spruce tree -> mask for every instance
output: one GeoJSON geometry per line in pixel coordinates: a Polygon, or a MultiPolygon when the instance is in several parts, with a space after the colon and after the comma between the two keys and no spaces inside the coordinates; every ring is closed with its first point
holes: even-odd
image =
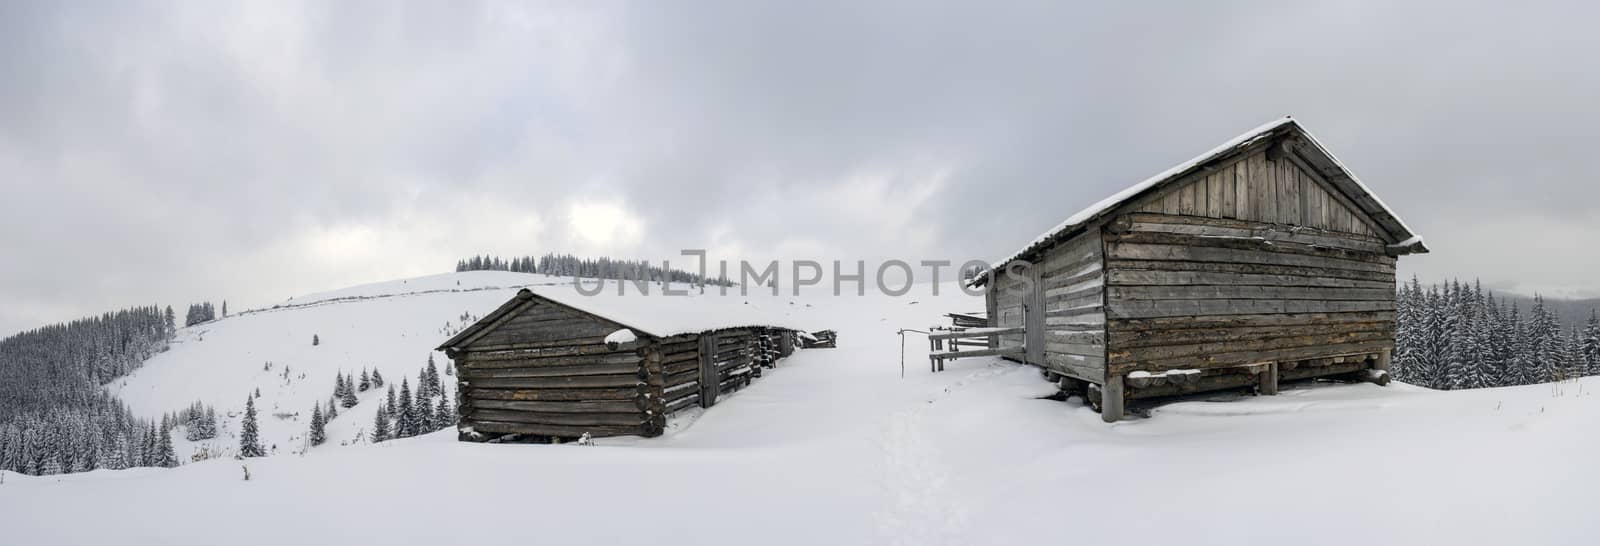
{"type": "Polygon", "coordinates": [[[241,457],[260,457],[265,455],[265,450],[259,439],[257,417],[254,402],[254,397],[247,397],[247,404],[241,428],[239,453],[241,457]]]}
{"type": "Polygon", "coordinates": [[[435,423],[435,418],[433,414],[434,405],[429,397],[424,395],[419,388],[414,406],[417,413],[418,429],[417,433],[420,434],[431,432],[437,429],[433,426],[435,423]]]}
{"type": "Polygon", "coordinates": [[[427,396],[435,396],[441,393],[441,389],[440,376],[432,354],[430,351],[428,358],[426,367],[424,372],[424,376],[427,382],[427,396]]]}
{"type": "Polygon", "coordinates": [[[391,424],[390,413],[387,408],[380,404],[377,410],[370,440],[374,443],[385,441],[391,439],[391,424]]]}
{"type": "Polygon", "coordinates": [[[170,433],[170,429],[163,427],[160,433],[158,444],[157,459],[154,466],[169,468],[174,468],[178,466],[178,462],[170,433]]]}
{"type": "Polygon", "coordinates": [[[410,388],[407,380],[403,378],[398,402],[399,406],[397,416],[396,437],[403,438],[414,436],[419,432],[418,416],[410,388]]]}
{"type": "Polygon", "coordinates": [[[433,430],[441,430],[455,426],[458,418],[455,414],[455,406],[451,401],[451,396],[441,394],[437,407],[434,412],[435,425],[433,430]]]}
{"type": "Polygon", "coordinates": [[[1591,316],[1588,320],[1582,335],[1582,353],[1586,370],[1585,375],[1600,375],[1600,312],[1591,309],[1591,316]]]}
{"type": "Polygon", "coordinates": [[[344,389],[340,401],[343,407],[348,408],[354,407],[359,402],[355,394],[355,390],[352,386],[353,379],[348,379],[344,381],[344,389]]]}
{"type": "Polygon", "coordinates": [[[371,389],[372,385],[370,376],[366,368],[363,368],[361,374],[359,382],[358,389],[361,393],[371,389]]]}
{"type": "Polygon", "coordinates": [[[397,415],[398,408],[395,390],[392,384],[388,388],[385,404],[386,411],[393,417],[397,415]]]}
{"type": "Polygon", "coordinates": [[[315,346],[319,346],[320,344],[320,339],[318,335],[314,334],[313,336],[312,345],[315,346]]]}
{"type": "Polygon", "coordinates": [[[314,404],[313,412],[311,416],[310,427],[308,434],[309,443],[314,446],[321,445],[326,441],[325,420],[319,404],[314,404]]]}
{"type": "Polygon", "coordinates": [[[374,369],[372,373],[372,380],[374,388],[382,388],[385,386],[385,382],[379,370],[374,369]]]}

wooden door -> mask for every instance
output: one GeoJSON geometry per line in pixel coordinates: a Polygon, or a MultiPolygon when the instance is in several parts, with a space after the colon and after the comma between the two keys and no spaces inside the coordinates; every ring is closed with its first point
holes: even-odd
{"type": "Polygon", "coordinates": [[[1044,340],[1045,324],[1044,286],[1042,280],[1042,263],[1031,266],[1028,274],[1032,285],[1031,291],[1024,297],[1024,341],[1026,350],[1025,360],[1030,363],[1043,365],[1045,361],[1045,344],[1044,340]]]}

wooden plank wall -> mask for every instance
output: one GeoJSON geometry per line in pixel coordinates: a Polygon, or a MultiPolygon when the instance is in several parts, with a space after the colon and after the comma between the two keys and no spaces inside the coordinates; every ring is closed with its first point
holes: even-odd
{"type": "Polygon", "coordinates": [[[467,439],[484,439],[502,434],[523,434],[540,436],[575,437],[587,432],[596,436],[639,434],[649,436],[659,434],[664,423],[659,399],[660,361],[635,348],[613,350],[605,345],[603,337],[619,327],[554,305],[536,304],[501,324],[454,355],[460,397],[460,427],[487,436],[467,439]]]}
{"type": "Polygon", "coordinates": [[[660,356],[663,377],[661,398],[664,402],[664,411],[669,414],[691,406],[701,405],[701,391],[700,336],[695,334],[670,337],[662,340],[652,347],[660,356]]]}
{"type": "Polygon", "coordinates": [[[1172,185],[1158,194],[1146,198],[1131,209],[1138,212],[1244,220],[1266,223],[1298,225],[1336,232],[1376,236],[1379,232],[1354,204],[1340,194],[1329,191],[1330,186],[1317,175],[1302,169],[1298,163],[1285,157],[1269,161],[1266,153],[1258,151],[1215,170],[1172,185]]]}
{"type": "MultiPolygon", "coordinates": [[[[1004,271],[995,271],[995,277],[990,284],[995,306],[990,315],[996,327],[1007,328],[1017,328],[1024,327],[1025,309],[1025,302],[1029,295],[1025,288],[1025,282],[1020,279],[1014,279],[1004,271]]],[[[1025,342],[1023,333],[999,336],[999,347],[1021,347],[1025,342]]]]}
{"type": "Polygon", "coordinates": [[[1108,369],[1117,375],[1132,370],[1204,369],[1279,361],[1294,361],[1337,355],[1374,353],[1393,346],[1394,324],[1395,259],[1384,254],[1384,241],[1369,235],[1299,228],[1257,221],[1149,213],[1128,213],[1113,220],[1105,230],[1108,369]]]}
{"type": "Polygon", "coordinates": [[[1041,254],[1040,288],[1044,305],[1044,362],[1038,363],[1051,371],[1097,383],[1103,381],[1105,361],[1105,314],[1103,305],[1104,279],[1102,246],[1098,229],[1092,229],[1084,234],[1063,242],[1041,254]]]}

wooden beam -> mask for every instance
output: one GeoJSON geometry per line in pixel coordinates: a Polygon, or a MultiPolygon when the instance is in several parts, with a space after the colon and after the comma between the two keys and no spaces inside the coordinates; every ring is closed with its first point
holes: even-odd
{"type": "Polygon", "coordinates": [[[1279,367],[1277,362],[1273,362],[1267,364],[1262,371],[1258,374],[1259,379],[1258,390],[1262,395],[1277,395],[1279,391],[1279,367]]]}
{"type": "Polygon", "coordinates": [[[1123,417],[1125,403],[1123,379],[1122,374],[1109,374],[1106,379],[1101,391],[1102,420],[1107,423],[1113,423],[1118,421],[1123,417]]]}

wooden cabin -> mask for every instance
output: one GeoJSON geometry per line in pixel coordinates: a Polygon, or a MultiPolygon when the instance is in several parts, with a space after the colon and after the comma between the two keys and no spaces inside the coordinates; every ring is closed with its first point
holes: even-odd
{"type": "Polygon", "coordinates": [[[690,407],[711,408],[720,398],[745,386],[794,350],[794,329],[784,326],[782,317],[771,319],[734,297],[645,295],[629,297],[578,297],[574,292],[541,287],[542,294],[527,289],[438,347],[452,359],[459,387],[459,438],[464,441],[532,440],[627,435],[660,436],[671,414],[690,407]]]}
{"type": "Polygon", "coordinates": [[[1252,131],[1078,213],[1007,258],[972,284],[987,287],[988,326],[1021,332],[997,337],[990,345],[1012,359],[1039,366],[1065,390],[1081,392],[1109,423],[1122,418],[1125,400],[1209,390],[1253,387],[1263,394],[1276,394],[1279,381],[1332,376],[1363,378],[1384,384],[1395,332],[1395,268],[1397,256],[1427,252],[1421,238],[1297,122],[1287,117],[1252,131]]]}

